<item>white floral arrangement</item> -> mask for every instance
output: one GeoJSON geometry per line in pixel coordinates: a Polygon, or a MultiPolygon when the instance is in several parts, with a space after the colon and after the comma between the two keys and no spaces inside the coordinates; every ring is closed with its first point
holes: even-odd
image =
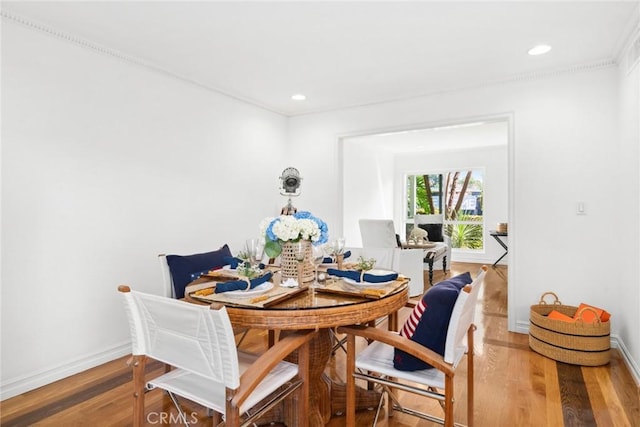
{"type": "Polygon", "coordinates": [[[376,258],[372,258],[368,259],[361,256],[359,257],[358,258],[357,263],[355,268],[356,270],[367,271],[372,270],[376,262],[376,258]]]}
{"type": "Polygon", "coordinates": [[[251,279],[259,277],[265,272],[257,266],[252,266],[250,262],[245,261],[238,264],[236,271],[240,277],[245,277],[251,279]]]}
{"type": "Polygon", "coordinates": [[[265,252],[271,259],[279,256],[282,250],[282,244],[289,242],[297,242],[301,240],[310,240],[313,245],[320,245],[326,243],[328,239],[328,228],[326,223],[309,212],[301,211],[291,215],[281,215],[277,217],[265,218],[260,225],[260,234],[265,237],[265,252]]]}

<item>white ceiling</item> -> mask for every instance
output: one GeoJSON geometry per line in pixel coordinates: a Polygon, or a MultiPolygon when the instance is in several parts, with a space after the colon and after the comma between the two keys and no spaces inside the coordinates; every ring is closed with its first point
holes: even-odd
{"type": "Polygon", "coordinates": [[[638,13],[637,0],[622,1],[523,2],[387,1],[368,2],[284,1],[201,1],[197,2],[175,1],[148,2],[144,1],[2,2],[2,13],[5,18],[20,17],[92,43],[206,87],[287,115],[296,115],[401,99],[589,65],[615,62],[631,29],[632,15],[638,13]],[[549,54],[537,57],[527,56],[527,50],[540,42],[554,46],[549,54]],[[291,101],[290,96],[295,93],[307,94],[307,101],[291,101]]]}

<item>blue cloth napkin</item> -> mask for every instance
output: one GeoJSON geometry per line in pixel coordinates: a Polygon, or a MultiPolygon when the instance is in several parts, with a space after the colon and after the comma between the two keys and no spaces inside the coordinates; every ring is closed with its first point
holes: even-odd
{"type": "MultiPolygon", "coordinates": [[[[361,282],[361,272],[356,270],[341,270],[329,268],[327,269],[327,273],[334,276],[351,279],[356,282],[361,282]]],[[[399,277],[397,273],[393,273],[382,275],[377,275],[366,273],[364,275],[364,282],[375,283],[379,283],[391,281],[395,280],[399,277]]]]}
{"type": "MultiPolygon", "coordinates": [[[[323,263],[335,263],[335,261],[334,257],[327,257],[323,258],[323,263]]],[[[345,259],[351,256],[351,251],[346,251],[344,254],[343,259],[345,259]]]]}
{"type": "MultiPolygon", "coordinates": [[[[220,282],[217,283],[215,289],[215,293],[219,293],[232,291],[239,290],[243,290],[247,289],[247,282],[244,280],[234,280],[236,281],[220,282]]],[[[260,277],[250,280],[250,285],[249,289],[252,289],[270,280],[272,276],[272,272],[269,272],[264,275],[260,277]]]]}
{"type": "Polygon", "coordinates": [[[244,262],[245,261],[241,259],[236,257],[230,256],[225,256],[224,258],[223,256],[223,261],[233,269],[236,269],[239,264],[244,262]]]}
{"type": "MultiPolygon", "coordinates": [[[[224,265],[229,265],[231,269],[236,269],[240,264],[245,262],[245,260],[235,257],[224,257],[223,259],[226,264],[224,265]]],[[[265,264],[261,263],[257,265],[259,269],[263,269],[265,268],[265,264]]]]}

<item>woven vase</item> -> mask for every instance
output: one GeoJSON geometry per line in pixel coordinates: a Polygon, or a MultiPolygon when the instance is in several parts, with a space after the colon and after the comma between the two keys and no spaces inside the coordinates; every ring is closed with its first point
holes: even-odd
{"type": "MultiPolygon", "coordinates": [[[[287,243],[282,244],[281,261],[281,265],[282,279],[292,278],[297,280],[298,276],[298,268],[299,262],[296,258],[294,243],[287,242],[287,243]]],[[[314,271],[313,265],[311,261],[312,257],[312,243],[308,240],[301,241],[305,247],[305,258],[302,264],[302,282],[308,282],[313,281],[314,271]]]]}

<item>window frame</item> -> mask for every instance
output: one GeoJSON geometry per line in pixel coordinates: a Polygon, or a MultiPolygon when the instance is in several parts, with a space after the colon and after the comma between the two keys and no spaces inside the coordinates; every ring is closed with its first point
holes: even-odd
{"type": "MultiPolygon", "coordinates": [[[[452,244],[452,250],[464,252],[481,253],[485,253],[485,239],[486,229],[484,209],[483,210],[485,194],[484,181],[487,170],[483,167],[474,167],[470,168],[462,168],[440,169],[435,171],[407,173],[404,174],[403,187],[403,200],[404,204],[403,213],[403,221],[407,235],[414,225],[417,208],[416,200],[417,198],[417,177],[427,175],[431,176],[438,175],[438,193],[432,193],[432,199],[437,196],[440,200],[439,206],[434,206],[435,214],[444,214],[444,221],[445,233],[451,238],[451,230],[453,227],[466,225],[476,225],[480,227],[480,236],[473,239],[479,246],[475,248],[471,247],[454,247],[452,244]],[[442,206],[443,202],[446,198],[446,184],[447,174],[452,174],[456,172],[463,173],[471,171],[470,183],[474,176],[480,175],[481,188],[480,194],[476,196],[476,204],[479,197],[481,199],[480,206],[479,220],[457,219],[450,219],[446,213],[446,206],[442,206]]],[[[470,188],[465,188],[465,194],[469,194],[470,188]]],[[[478,210],[477,205],[473,210],[478,210]]]]}

